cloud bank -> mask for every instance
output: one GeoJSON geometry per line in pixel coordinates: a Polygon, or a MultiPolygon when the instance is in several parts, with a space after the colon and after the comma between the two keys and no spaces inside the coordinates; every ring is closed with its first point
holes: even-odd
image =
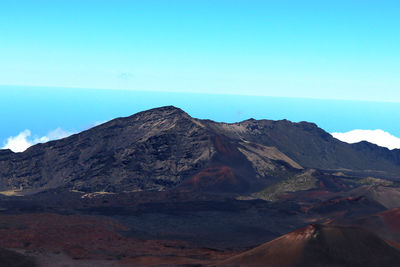
{"type": "Polygon", "coordinates": [[[332,136],[344,142],[351,143],[356,143],[362,141],[367,141],[374,144],[391,149],[400,148],[400,138],[394,136],[389,133],[379,129],[375,130],[353,130],[348,132],[342,133],[334,132],[336,133],[331,133],[332,136]]]}
{"type": "Polygon", "coordinates": [[[15,152],[21,152],[25,151],[29,147],[38,143],[44,143],[53,140],[64,138],[69,136],[73,134],[73,132],[66,131],[60,128],[50,131],[47,135],[40,137],[31,137],[31,131],[27,129],[17,135],[18,136],[9,137],[6,142],[2,149],[9,149],[15,152]]]}

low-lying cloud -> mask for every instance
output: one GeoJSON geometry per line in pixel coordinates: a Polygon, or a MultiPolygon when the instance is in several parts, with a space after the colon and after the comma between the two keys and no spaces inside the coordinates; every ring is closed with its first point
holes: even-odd
{"type": "Polygon", "coordinates": [[[73,132],[66,131],[61,128],[58,128],[50,132],[46,135],[41,137],[31,137],[31,131],[27,129],[15,136],[9,137],[6,142],[2,149],[9,149],[15,152],[21,152],[25,151],[29,147],[38,143],[44,143],[53,140],[64,138],[69,136],[73,134],[73,132]]]}
{"type": "Polygon", "coordinates": [[[400,138],[394,136],[389,133],[379,129],[375,130],[353,130],[348,132],[342,133],[334,132],[336,133],[331,133],[332,136],[344,142],[351,143],[356,143],[362,141],[367,141],[374,144],[392,149],[400,148],[400,138]]]}

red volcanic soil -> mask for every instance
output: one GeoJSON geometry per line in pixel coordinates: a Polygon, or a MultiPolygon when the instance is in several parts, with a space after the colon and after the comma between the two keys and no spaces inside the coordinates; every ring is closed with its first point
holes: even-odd
{"type": "Polygon", "coordinates": [[[227,253],[213,250],[189,248],[185,242],[164,240],[142,240],[125,237],[119,233],[128,229],[114,220],[103,217],[72,215],[44,214],[25,214],[21,215],[0,215],[0,247],[52,253],[64,253],[75,259],[114,260],[126,264],[133,264],[137,261],[139,265],[148,265],[169,263],[174,260],[183,264],[190,264],[207,263],[234,255],[231,251],[227,253]]]}
{"type": "Polygon", "coordinates": [[[226,137],[222,136],[216,136],[214,140],[215,146],[218,152],[219,152],[226,155],[235,156],[240,155],[240,153],[235,146],[232,145],[226,137]]]}
{"type": "Polygon", "coordinates": [[[314,233],[314,226],[307,226],[305,228],[292,232],[251,250],[238,255],[224,261],[219,265],[224,266],[289,266],[292,264],[297,263],[301,256],[307,241],[314,233]]]}
{"type": "Polygon", "coordinates": [[[241,191],[241,183],[236,177],[231,167],[225,166],[212,166],[214,167],[209,167],[203,170],[191,178],[187,180],[182,184],[181,188],[187,188],[194,191],[214,191],[218,192],[225,191],[241,191]]]}
{"type": "Polygon", "coordinates": [[[387,225],[391,228],[390,229],[394,232],[400,233],[400,208],[396,208],[392,209],[382,212],[379,214],[387,225]]]}
{"type": "Polygon", "coordinates": [[[344,202],[349,202],[358,201],[364,199],[362,196],[352,196],[348,197],[336,198],[328,201],[327,200],[325,204],[330,204],[332,205],[344,202]]]}
{"type": "Polygon", "coordinates": [[[348,227],[337,227],[321,225],[311,225],[304,228],[292,232],[251,250],[235,256],[221,262],[218,266],[249,266],[253,267],[264,266],[279,266],[283,267],[290,266],[393,266],[398,266],[400,259],[400,252],[375,235],[360,228],[348,227]]]}

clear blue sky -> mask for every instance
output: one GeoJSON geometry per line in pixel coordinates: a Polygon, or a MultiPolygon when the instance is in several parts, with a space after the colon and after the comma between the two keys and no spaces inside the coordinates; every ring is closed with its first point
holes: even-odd
{"type": "Polygon", "coordinates": [[[355,129],[381,129],[400,137],[400,126],[398,122],[400,115],[400,1],[390,0],[373,1],[363,0],[308,1],[196,0],[106,0],[2,0],[0,6],[0,147],[8,142],[8,138],[30,130],[29,142],[33,144],[36,137],[48,136],[59,127],[69,132],[76,132],[118,116],[126,116],[145,109],[171,104],[183,108],[192,116],[230,122],[253,118],[304,120],[315,122],[329,132],[343,132],[355,129]],[[111,90],[91,90],[78,88],[94,88],[111,90]]]}
{"type": "Polygon", "coordinates": [[[190,1],[158,0],[135,1],[49,0],[2,0],[0,8],[0,85],[24,85],[119,89],[217,93],[361,100],[392,101],[400,102],[400,2],[393,0],[370,1],[366,0],[307,1],[195,0],[190,1]]]}

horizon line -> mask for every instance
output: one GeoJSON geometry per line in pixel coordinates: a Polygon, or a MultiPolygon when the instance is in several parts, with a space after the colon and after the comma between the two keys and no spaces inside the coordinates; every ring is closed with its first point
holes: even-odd
{"type": "Polygon", "coordinates": [[[228,92],[190,91],[168,90],[143,90],[123,88],[100,88],[78,87],[70,86],[72,87],[60,86],[41,85],[5,84],[0,84],[0,90],[2,86],[3,87],[35,88],[48,89],[60,89],[85,90],[108,91],[132,92],[151,93],[163,93],[186,94],[192,94],[215,95],[240,96],[251,97],[263,97],[272,98],[295,99],[311,100],[328,101],[334,101],[357,102],[377,103],[390,104],[400,104],[400,101],[380,100],[359,99],[345,98],[332,98],[312,97],[290,96],[285,96],[271,95],[251,93],[240,93],[236,92],[234,93],[228,92]]]}

